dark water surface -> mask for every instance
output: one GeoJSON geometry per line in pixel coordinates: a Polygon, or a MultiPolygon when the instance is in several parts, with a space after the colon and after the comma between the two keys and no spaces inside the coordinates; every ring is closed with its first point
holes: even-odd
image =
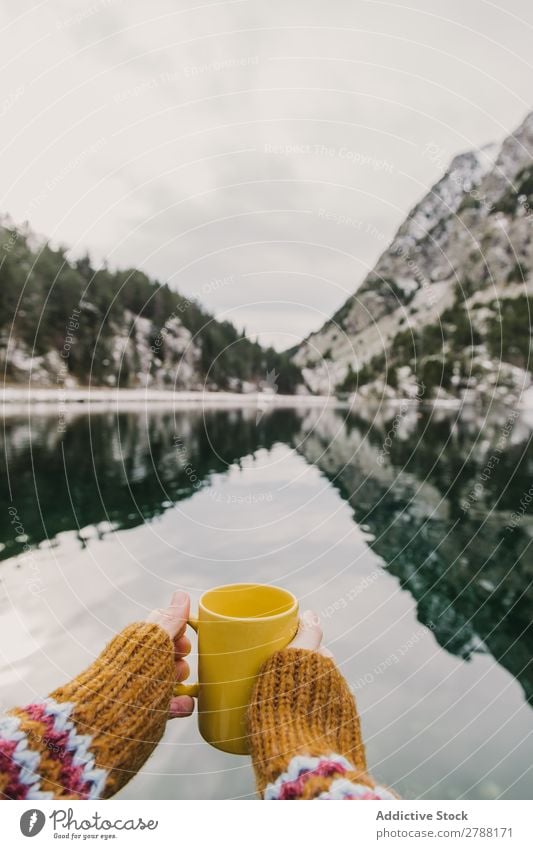
{"type": "MultiPolygon", "coordinates": [[[[532,555],[533,448],[529,423],[508,409],[487,416],[475,411],[426,410],[410,407],[355,413],[332,409],[278,409],[259,416],[251,409],[103,411],[90,414],[75,406],[62,433],[53,414],[13,414],[3,419],[0,527],[1,591],[0,698],[4,707],[42,695],[87,664],[116,630],[164,603],[176,585],[188,587],[195,601],[206,588],[224,582],[254,580],[283,584],[322,616],[327,641],[358,700],[373,774],[410,798],[531,798],[533,787],[532,555]]],[[[224,755],[201,742],[193,719],[173,722],[156,754],[121,794],[127,798],[233,798],[254,794],[249,759],[224,755]]]]}

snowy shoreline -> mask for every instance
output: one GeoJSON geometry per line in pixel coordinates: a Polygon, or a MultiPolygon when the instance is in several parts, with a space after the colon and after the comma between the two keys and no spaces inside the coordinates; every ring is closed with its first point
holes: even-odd
{"type": "MultiPolygon", "coordinates": [[[[29,409],[36,413],[56,413],[93,410],[102,411],[118,407],[122,410],[139,408],[144,405],[170,406],[182,409],[225,408],[245,407],[264,411],[274,408],[317,408],[334,407],[342,409],[350,409],[358,406],[392,408],[406,404],[416,406],[418,400],[411,398],[393,398],[371,399],[356,394],[348,398],[340,399],[333,395],[286,395],[264,392],[243,393],[202,391],[181,391],[150,389],[117,389],[100,387],[58,388],[0,387],[0,417],[29,409]]],[[[437,409],[459,409],[477,405],[472,400],[450,398],[427,401],[428,405],[437,409]]],[[[533,386],[521,393],[516,406],[522,413],[533,414],[533,386]]]]}
{"type": "Polygon", "coordinates": [[[181,391],[146,389],[80,388],[59,389],[47,388],[5,387],[0,390],[0,405],[8,410],[13,405],[32,406],[46,404],[60,407],[80,404],[95,405],[104,404],[125,405],[148,403],[153,404],[209,406],[250,406],[255,408],[286,407],[302,406],[315,407],[339,402],[334,396],[312,395],[282,395],[274,393],[242,393],[199,391],[181,391]]]}

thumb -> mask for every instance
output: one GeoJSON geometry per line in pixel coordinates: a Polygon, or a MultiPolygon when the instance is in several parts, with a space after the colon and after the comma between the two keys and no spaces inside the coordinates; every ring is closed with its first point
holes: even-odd
{"type": "Polygon", "coordinates": [[[316,651],[319,649],[322,639],[323,634],[318,614],[307,609],[302,615],[300,620],[298,632],[288,647],[295,648],[301,648],[316,651]]]}
{"type": "Polygon", "coordinates": [[[190,611],[190,598],[188,594],[178,590],[173,593],[169,606],[165,608],[157,609],[151,612],[146,621],[160,625],[168,634],[172,640],[178,638],[184,633],[190,611]]]}

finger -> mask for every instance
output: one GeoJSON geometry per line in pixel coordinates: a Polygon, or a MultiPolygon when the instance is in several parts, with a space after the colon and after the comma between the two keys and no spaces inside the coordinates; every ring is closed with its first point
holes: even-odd
{"type": "Polygon", "coordinates": [[[154,610],[147,619],[147,621],[161,626],[173,640],[177,637],[181,637],[185,629],[190,610],[190,599],[187,593],[178,590],[173,593],[170,604],[167,608],[154,610]]]}
{"type": "Polygon", "coordinates": [[[304,612],[300,620],[298,632],[289,646],[293,648],[302,648],[315,651],[319,649],[322,639],[323,634],[318,615],[314,612],[309,610],[304,612]]]}
{"type": "Polygon", "coordinates": [[[172,719],[174,718],[190,716],[194,709],[194,699],[189,696],[176,696],[171,698],[169,710],[169,718],[172,719]]]}
{"type": "Polygon", "coordinates": [[[176,661],[186,656],[190,653],[192,647],[189,638],[185,635],[183,635],[175,640],[175,644],[174,648],[176,661]]]}
{"type": "Polygon", "coordinates": [[[176,662],[175,666],[176,672],[176,680],[179,682],[186,680],[189,676],[190,672],[189,664],[185,660],[181,659],[176,662]]]}

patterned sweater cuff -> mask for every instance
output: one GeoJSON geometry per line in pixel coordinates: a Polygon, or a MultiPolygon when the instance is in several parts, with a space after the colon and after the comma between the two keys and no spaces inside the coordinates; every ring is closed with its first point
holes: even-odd
{"type": "MultiPolygon", "coordinates": [[[[277,777],[276,781],[265,786],[264,800],[301,800],[305,799],[322,800],[392,800],[397,799],[390,791],[379,785],[370,786],[356,778],[356,771],[351,763],[340,755],[334,753],[326,756],[314,757],[299,755],[292,758],[286,770],[277,777]]],[[[368,781],[368,776],[361,777],[368,781]]]]}
{"type": "Polygon", "coordinates": [[[155,624],[137,623],[126,628],[113,639],[91,666],[66,685],[54,691],[48,698],[22,708],[17,708],[0,718],[0,796],[21,799],[93,799],[112,796],[137,772],[151,753],[164,732],[175,676],[173,644],[166,632],[155,624]]]}
{"type": "Polygon", "coordinates": [[[42,800],[58,798],[85,799],[98,799],[103,795],[108,774],[106,770],[97,767],[90,749],[92,738],[89,734],[79,734],[70,717],[74,706],[70,703],[59,703],[50,698],[16,710],[17,714],[0,716],[0,789],[4,797],[11,799],[42,800]]]}
{"type": "MultiPolygon", "coordinates": [[[[256,682],[248,711],[248,734],[259,794],[264,795],[266,787],[276,785],[280,775],[284,774],[297,755],[306,758],[322,758],[332,752],[338,753],[355,767],[357,777],[361,777],[363,784],[370,785],[374,783],[366,772],[366,758],[355,701],[344,679],[332,660],[310,650],[289,648],[274,654],[263,666],[256,682]]],[[[311,773],[305,783],[306,798],[313,798],[330,784],[311,773]]]]}

